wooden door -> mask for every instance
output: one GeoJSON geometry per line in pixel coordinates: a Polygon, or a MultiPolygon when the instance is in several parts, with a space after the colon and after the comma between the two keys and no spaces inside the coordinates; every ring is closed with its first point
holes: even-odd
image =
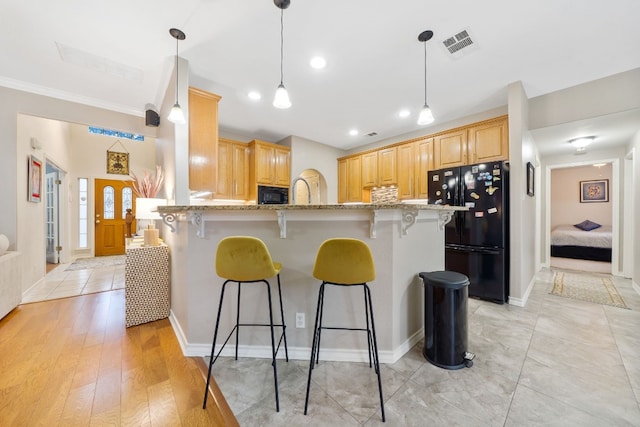
{"type": "Polygon", "coordinates": [[[274,148],[274,171],[275,175],[273,183],[275,185],[288,187],[290,184],[290,150],[287,148],[274,148]]]}
{"type": "Polygon", "coordinates": [[[397,147],[398,185],[398,198],[401,200],[414,198],[414,168],[416,161],[414,153],[415,148],[414,143],[407,143],[397,147]]]}
{"type": "MultiPolygon", "coordinates": [[[[95,256],[116,255],[125,254],[125,238],[127,230],[126,226],[125,217],[127,208],[133,209],[134,199],[132,187],[130,181],[99,179],[95,179],[95,256]]],[[[132,233],[135,233],[136,225],[134,220],[132,227],[132,233]]]]}
{"type": "Polygon", "coordinates": [[[234,143],[231,147],[232,178],[233,186],[232,193],[234,199],[245,200],[249,198],[249,152],[246,144],[234,143]]]}
{"type": "Polygon", "coordinates": [[[508,137],[508,123],[506,117],[505,119],[474,126],[469,128],[468,137],[469,154],[471,159],[469,163],[479,163],[503,160],[507,160],[509,156],[508,152],[509,148],[508,137]]]}
{"type": "Polygon", "coordinates": [[[461,129],[459,130],[450,132],[434,137],[434,147],[435,169],[447,168],[452,167],[467,165],[467,129],[461,129]]]}
{"type": "Polygon", "coordinates": [[[378,151],[362,154],[362,187],[373,187],[378,185],[378,151]]]}
{"type": "Polygon", "coordinates": [[[378,185],[383,186],[397,184],[397,171],[396,167],[397,147],[392,147],[390,148],[383,149],[378,152],[378,185]]]}
{"type": "Polygon", "coordinates": [[[415,180],[414,197],[417,198],[424,199],[428,198],[428,172],[434,169],[433,148],[433,138],[426,138],[416,142],[416,151],[417,153],[415,171],[415,180]]]}

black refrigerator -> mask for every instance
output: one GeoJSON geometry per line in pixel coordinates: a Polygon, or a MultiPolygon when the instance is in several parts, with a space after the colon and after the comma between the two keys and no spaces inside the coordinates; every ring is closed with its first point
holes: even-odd
{"type": "Polygon", "coordinates": [[[509,294],[509,255],[508,176],[509,170],[507,162],[491,162],[428,172],[429,188],[428,203],[469,207],[468,211],[456,212],[453,218],[445,227],[445,269],[465,274],[469,279],[470,283],[468,291],[470,296],[501,303],[506,302],[509,294]]]}

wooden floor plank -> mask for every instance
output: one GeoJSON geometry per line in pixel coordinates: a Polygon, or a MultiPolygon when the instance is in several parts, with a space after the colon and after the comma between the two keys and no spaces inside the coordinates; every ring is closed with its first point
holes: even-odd
{"type": "Polygon", "coordinates": [[[124,289],[19,306],[0,321],[0,425],[15,426],[187,426],[238,426],[237,422],[214,382],[211,389],[214,393],[206,410],[201,408],[204,389],[203,364],[200,358],[185,358],[168,319],[125,329],[124,302],[124,289]]]}

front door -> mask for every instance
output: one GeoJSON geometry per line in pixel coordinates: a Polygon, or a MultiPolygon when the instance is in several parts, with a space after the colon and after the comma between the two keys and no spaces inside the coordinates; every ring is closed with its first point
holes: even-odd
{"type": "MultiPolygon", "coordinates": [[[[125,221],[126,209],[133,209],[134,197],[131,182],[118,180],[95,179],[95,256],[118,255],[125,253],[125,239],[127,232],[127,225],[125,221]]],[[[131,230],[135,231],[136,227],[135,222],[131,224],[131,230]]]]}

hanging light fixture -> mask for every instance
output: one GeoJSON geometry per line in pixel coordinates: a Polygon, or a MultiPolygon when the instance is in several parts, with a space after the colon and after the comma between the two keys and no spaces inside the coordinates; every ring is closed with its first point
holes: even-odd
{"type": "Polygon", "coordinates": [[[273,103],[274,107],[281,109],[286,109],[291,107],[291,102],[287,91],[283,83],[283,13],[284,9],[288,8],[290,4],[290,0],[273,0],[276,6],[281,9],[281,29],[280,36],[281,40],[280,47],[280,71],[281,79],[276,91],[273,103]]]}
{"type": "Polygon", "coordinates": [[[175,103],[172,108],[168,117],[168,120],[174,123],[179,124],[185,124],[185,118],[184,113],[178,101],[178,81],[179,83],[178,74],[178,44],[180,40],[184,40],[186,36],[184,32],[180,30],[172,27],[169,31],[172,37],[176,38],[176,47],[175,66],[176,80],[175,93],[176,91],[175,99],[175,103]]]}
{"type": "Polygon", "coordinates": [[[425,100],[424,105],[420,112],[417,123],[419,125],[426,125],[431,123],[435,120],[432,112],[427,102],[427,57],[426,42],[433,37],[433,32],[429,30],[421,32],[417,39],[424,44],[424,74],[425,84],[424,89],[425,97],[424,95],[425,100]]]}

